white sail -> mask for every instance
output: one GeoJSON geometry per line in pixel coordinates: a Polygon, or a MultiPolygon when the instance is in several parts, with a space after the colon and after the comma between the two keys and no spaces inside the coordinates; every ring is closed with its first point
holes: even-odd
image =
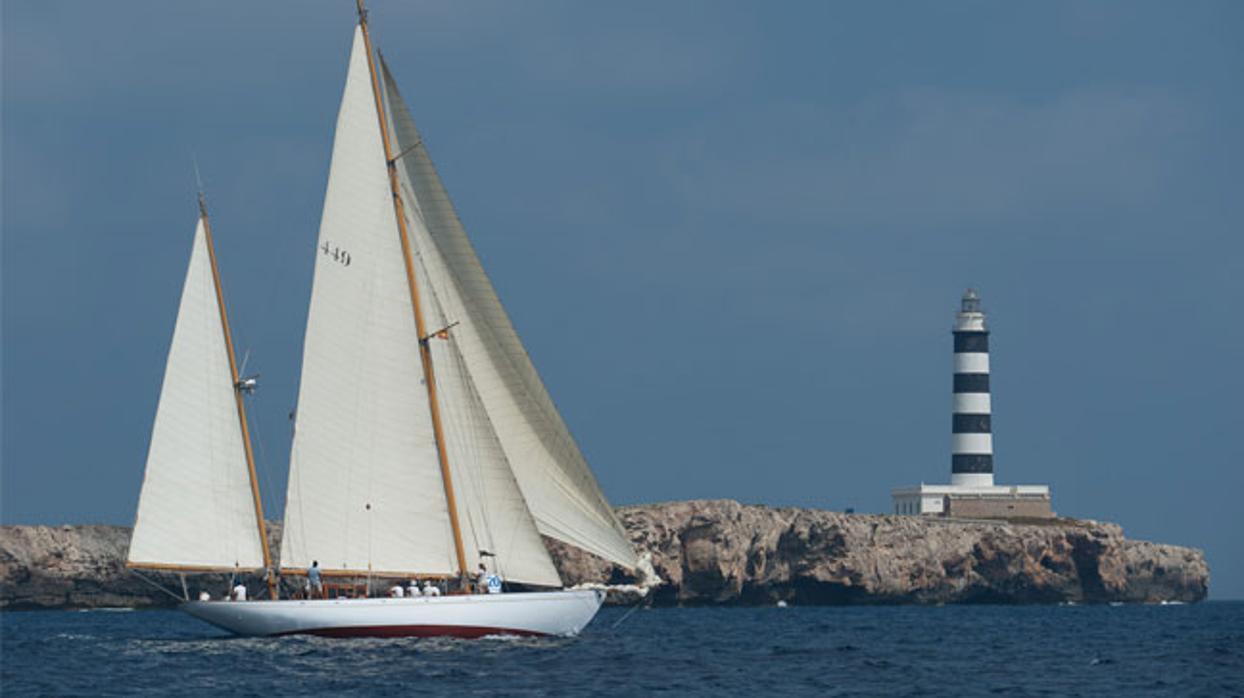
{"type": "Polygon", "coordinates": [[[356,29],[344,94],[339,114],[320,232],[306,336],[280,562],[284,568],[305,568],[317,560],[322,569],[451,575],[457,569],[404,262],[389,186],[376,106],[361,29],[356,29]]]}
{"type": "MultiPolygon", "coordinates": [[[[473,570],[482,561],[507,580],[545,586],[561,586],[561,581],[530,513],[468,371],[453,327],[432,337],[430,341],[446,449],[452,478],[468,567],[473,570]],[[492,555],[488,560],[480,556],[483,550],[492,555]]],[[[417,254],[417,275],[429,330],[433,333],[452,324],[452,318],[445,311],[439,295],[450,287],[444,266],[416,210],[407,206],[407,222],[417,254]]],[[[404,183],[403,196],[409,201],[408,183],[404,183]]]]}
{"type": "Polygon", "coordinates": [[[265,565],[222,322],[203,219],[196,229],[153,428],[138,508],[127,559],[134,566],[218,569],[258,569],[265,565]]]}
{"type": "Polygon", "coordinates": [[[382,58],[382,78],[404,179],[413,190],[414,200],[407,205],[417,209],[446,269],[445,282],[436,290],[451,320],[460,323],[452,332],[473,383],[540,532],[625,566],[634,566],[636,558],[622,528],[539,377],[479,261],[391,75],[382,58]]]}

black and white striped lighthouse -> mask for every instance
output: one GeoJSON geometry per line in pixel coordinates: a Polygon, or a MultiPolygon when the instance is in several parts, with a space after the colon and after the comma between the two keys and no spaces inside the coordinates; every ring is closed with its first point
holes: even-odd
{"type": "Polygon", "coordinates": [[[957,314],[953,331],[954,345],[953,407],[952,428],[952,486],[993,487],[993,460],[989,374],[988,332],[979,296],[973,289],[968,289],[962,297],[961,308],[957,314]]]}
{"type": "Polygon", "coordinates": [[[1048,518],[1053,516],[1049,485],[1018,485],[996,486],[994,482],[988,330],[979,295],[971,288],[965,292],[953,326],[954,354],[952,437],[952,472],[950,485],[929,484],[893,489],[891,493],[894,515],[931,515],[974,519],[987,518],[1048,518]]]}

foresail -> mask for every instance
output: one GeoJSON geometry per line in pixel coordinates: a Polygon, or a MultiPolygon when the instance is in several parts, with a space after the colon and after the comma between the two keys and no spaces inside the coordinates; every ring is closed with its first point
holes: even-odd
{"type": "Polygon", "coordinates": [[[418,212],[444,264],[454,291],[439,294],[452,321],[459,322],[453,333],[467,370],[540,532],[628,567],[637,560],[622,528],[541,381],[477,257],[386,65],[381,59],[382,77],[404,178],[412,188],[415,200],[407,204],[418,212]]]}
{"type": "Polygon", "coordinates": [[[420,574],[451,574],[457,569],[405,268],[389,185],[374,95],[361,30],[356,30],[346,84],[338,119],[318,244],[292,450],[281,558],[282,568],[306,568],[316,560],[323,569],[420,574]]]}
{"type": "MultiPolygon", "coordinates": [[[[417,275],[426,320],[434,334],[430,341],[440,403],[443,434],[455,490],[468,567],[474,570],[481,561],[510,581],[543,586],[561,586],[561,582],[509,465],[463,359],[453,321],[444,308],[461,304],[442,302],[442,297],[453,294],[444,265],[413,205],[406,208],[408,224],[417,254],[417,275]]],[[[408,182],[403,182],[404,196],[409,197],[408,182]]]]}
{"type": "Polygon", "coordinates": [[[259,569],[265,565],[225,338],[202,218],[196,228],[149,447],[145,473],[127,559],[130,564],[137,566],[219,569],[259,569]]]}

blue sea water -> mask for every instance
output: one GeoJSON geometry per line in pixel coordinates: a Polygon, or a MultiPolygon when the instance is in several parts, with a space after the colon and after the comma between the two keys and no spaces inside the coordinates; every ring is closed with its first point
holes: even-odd
{"type": "Polygon", "coordinates": [[[233,638],[176,611],[13,612],[0,614],[0,691],[5,695],[307,695],[625,695],[814,695],[837,696],[932,695],[1244,696],[1244,602],[1212,602],[1185,606],[1008,607],[1004,606],[642,609],[627,616],[625,609],[605,609],[579,638],[454,640],[420,639],[233,638]]]}

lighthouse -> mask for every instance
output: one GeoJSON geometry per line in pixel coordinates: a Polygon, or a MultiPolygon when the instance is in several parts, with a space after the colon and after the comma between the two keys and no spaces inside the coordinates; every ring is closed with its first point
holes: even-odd
{"type": "Polygon", "coordinates": [[[902,515],[917,514],[967,518],[989,518],[1024,519],[1052,517],[1050,491],[1047,485],[998,486],[994,481],[994,472],[989,340],[990,335],[979,294],[969,287],[963,295],[952,326],[953,356],[951,455],[951,477],[949,486],[928,484],[892,490],[893,513],[902,515]]]}
{"type": "Polygon", "coordinates": [[[993,485],[993,455],[992,440],[988,333],[979,295],[970,287],[963,295],[952,333],[954,352],[951,485],[974,487],[989,487],[993,485]]]}

